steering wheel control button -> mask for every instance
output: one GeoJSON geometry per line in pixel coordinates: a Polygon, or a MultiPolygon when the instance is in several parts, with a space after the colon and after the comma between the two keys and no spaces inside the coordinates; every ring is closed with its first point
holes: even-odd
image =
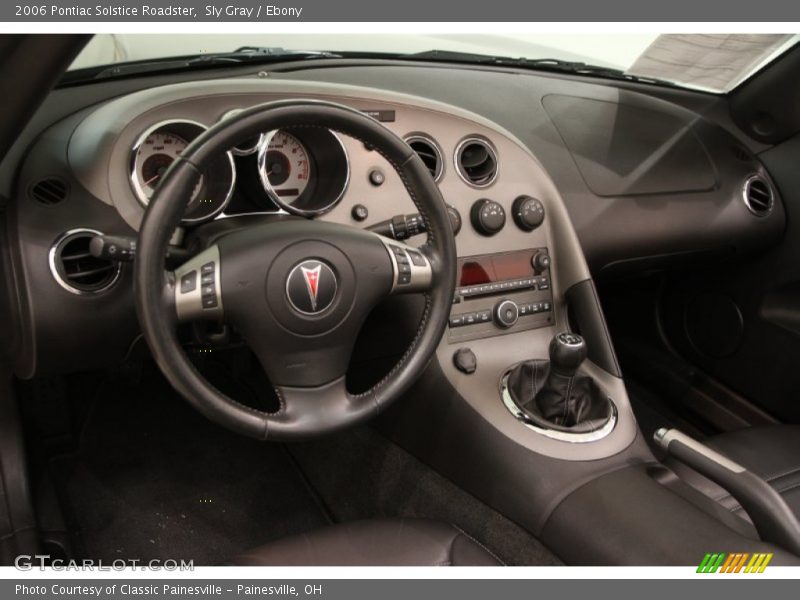
{"type": "Polygon", "coordinates": [[[217,246],[211,246],[188,260],[174,272],[175,282],[174,297],[177,316],[180,321],[189,321],[194,319],[217,320],[222,317],[222,299],[220,294],[219,271],[219,250],[217,246]]]}
{"type": "Polygon", "coordinates": [[[513,326],[518,321],[519,315],[519,308],[515,302],[506,299],[500,301],[495,305],[494,312],[494,320],[497,325],[502,328],[508,328],[513,326]]]}
{"type": "Polygon", "coordinates": [[[528,232],[532,231],[538,227],[543,223],[545,216],[543,204],[538,199],[528,196],[521,196],[516,198],[512,206],[512,217],[517,226],[522,230],[528,232]]]}
{"type": "Polygon", "coordinates": [[[323,312],[330,307],[336,296],[338,281],[334,271],[324,262],[314,259],[308,259],[296,265],[289,274],[286,281],[286,292],[289,302],[294,309],[305,315],[315,315],[323,312]]]}
{"type": "Polygon", "coordinates": [[[353,219],[359,222],[365,221],[369,217],[369,212],[366,206],[362,204],[357,204],[353,206],[351,211],[351,215],[353,219]]]}
{"type": "Polygon", "coordinates": [[[492,236],[498,233],[504,228],[506,220],[506,214],[504,209],[498,202],[487,199],[480,199],[473,204],[470,214],[472,224],[475,230],[482,235],[488,236],[492,236]]]}
{"type": "Polygon", "coordinates": [[[420,252],[413,250],[408,250],[407,253],[410,258],[413,265],[419,267],[426,267],[426,262],[424,258],[420,252]]]}
{"type": "Polygon", "coordinates": [[[471,374],[475,372],[477,368],[477,359],[473,351],[468,348],[460,348],[453,354],[453,361],[456,368],[461,372],[465,374],[471,374]]]}
{"type": "Polygon", "coordinates": [[[430,285],[432,278],[432,270],[426,257],[419,251],[410,247],[405,247],[388,242],[381,237],[382,242],[390,254],[395,275],[394,290],[401,292],[407,292],[424,290],[430,285]]]}
{"type": "Polygon", "coordinates": [[[181,276],[180,283],[180,294],[186,294],[192,292],[196,289],[197,283],[197,270],[193,270],[181,276]]]}

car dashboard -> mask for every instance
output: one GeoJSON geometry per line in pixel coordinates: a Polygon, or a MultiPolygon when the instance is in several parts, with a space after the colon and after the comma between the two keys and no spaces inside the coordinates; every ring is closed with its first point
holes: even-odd
{"type": "MultiPolygon", "coordinates": [[[[131,262],[93,258],[88,250],[92,238],[101,235],[134,239],[151,196],[166,168],[194,138],[242,110],[258,104],[302,98],[346,105],[369,114],[411,145],[425,163],[448,205],[459,258],[457,288],[443,352],[466,341],[505,339],[513,347],[523,331],[538,330],[542,341],[568,322],[564,297],[570,286],[589,277],[618,276],[664,266],[697,253],[724,256],[762,249],[780,237],[785,219],[776,189],[751,151],[719,125],[679,105],[647,94],[574,80],[486,71],[400,67],[379,69],[367,66],[182,82],[141,89],[85,105],[41,130],[16,167],[7,227],[12,241],[4,272],[11,282],[7,310],[20,316],[11,332],[17,373],[22,377],[110,366],[125,359],[141,341],[133,303],[131,262]]],[[[197,185],[173,242],[177,247],[189,245],[199,232],[237,227],[257,219],[312,218],[365,228],[414,244],[423,240],[422,223],[394,167],[367,145],[322,127],[268,132],[239,143],[217,159],[197,185]]]]}

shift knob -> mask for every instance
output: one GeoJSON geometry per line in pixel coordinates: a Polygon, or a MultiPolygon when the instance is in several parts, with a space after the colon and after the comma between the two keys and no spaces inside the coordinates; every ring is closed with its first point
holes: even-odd
{"type": "Polygon", "coordinates": [[[551,370],[566,377],[570,377],[574,375],[578,368],[585,359],[587,355],[587,349],[585,341],[580,335],[569,332],[563,332],[556,335],[552,340],[549,347],[550,366],[551,370]]]}

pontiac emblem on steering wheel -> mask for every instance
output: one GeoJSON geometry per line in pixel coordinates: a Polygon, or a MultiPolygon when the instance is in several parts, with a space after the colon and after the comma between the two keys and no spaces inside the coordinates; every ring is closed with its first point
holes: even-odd
{"type": "Polygon", "coordinates": [[[294,267],[288,276],[286,286],[287,298],[294,309],[304,314],[313,315],[323,312],[333,303],[337,289],[337,278],[332,269],[326,263],[312,259],[303,261],[294,267]]]}

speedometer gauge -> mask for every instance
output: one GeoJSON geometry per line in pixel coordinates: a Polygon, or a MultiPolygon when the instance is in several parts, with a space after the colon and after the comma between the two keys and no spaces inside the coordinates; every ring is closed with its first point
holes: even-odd
{"type": "MultiPolygon", "coordinates": [[[[142,133],[131,151],[130,179],[133,190],[141,205],[147,207],[168,169],[183,153],[190,143],[205,131],[206,127],[198,123],[182,120],[160,122],[142,133]]],[[[212,218],[224,209],[231,197],[235,182],[235,175],[233,159],[230,153],[223,153],[208,163],[204,173],[199,177],[187,205],[182,221],[186,223],[203,221],[212,218]]]]}
{"type": "MultiPolygon", "coordinates": [[[[167,169],[180,155],[188,145],[188,141],[173,133],[162,131],[156,131],[147,136],[137,150],[135,162],[136,167],[135,174],[139,187],[148,201],[167,169]]],[[[201,177],[194,192],[193,196],[199,192],[203,182],[201,177]]]]}
{"type": "Polygon", "coordinates": [[[295,200],[305,191],[311,177],[311,165],[309,155],[303,144],[292,134],[282,131],[269,133],[266,142],[266,155],[260,167],[263,182],[268,191],[287,203],[291,203],[295,200]]]}

